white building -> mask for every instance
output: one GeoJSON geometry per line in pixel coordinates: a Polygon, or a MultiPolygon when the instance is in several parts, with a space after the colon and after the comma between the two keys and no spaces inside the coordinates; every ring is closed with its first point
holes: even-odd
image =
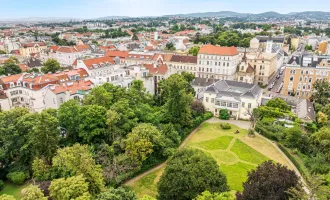
{"type": "Polygon", "coordinates": [[[75,64],[75,68],[80,68],[85,69],[89,76],[86,80],[91,80],[96,86],[101,85],[107,82],[109,82],[115,85],[128,88],[133,80],[135,79],[131,77],[126,75],[126,71],[119,65],[119,59],[115,62],[113,58],[107,57],[98,57],[100,58],[95,58],[82,60],[78,60],[75,64]]]}
{"type": "Polygon", "coordinates": [[[63,66],[71,66],[74,62],[75,60],[84,56],[91,53],[91,50],[90,50],[88,45],[79,45],[71,47],[67,46],[52,46],[48,55],[45,56],[44,59],[51,58],[55,59],[63,66]]]}
{"type": "Polygon", "coordinates": [[[51,85],[46,89],[44,97],[45,107],[47,109],[52,108],[54,109],[58,109],[63,103],[72,99],[78,100],[82,100],[85,94],[89,93],[93,87],[93,83],[90,81],[81,80],[79,81],[72,82],[62,83],[64,84],[51,85]]]}
{"type": "Polygon", "coordinates": [[[252,113],[253,109],[258,107],[261,103],[262,95],[262,89],[257,85],[240,82],[224,80],[220,80],[209,86],[204,89],[198,96],[203,103],[207,111],[211,111],[215,116],[219,116],[220,110],[227,109],[232,117],[236,119],[250,119],[250,113],[252,113]]]}
{"type": "Polygon", "coordinates": [[[200,50],[198,56],[198,67],[197,71],[198,77],[205,78],[219,79],[226,80],[234,80],[237,67],[240,61],[239,54],[238,50],[234,46],[230,47],[224,47],[209,45],[204,45],[200,50]]]}

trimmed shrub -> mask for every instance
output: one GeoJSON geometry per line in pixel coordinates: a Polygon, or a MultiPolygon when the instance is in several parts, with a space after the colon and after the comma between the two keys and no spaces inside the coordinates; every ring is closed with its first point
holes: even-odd
{"type": "Polygon", "coordinates": [[[207,120],[213,117],[213,113],[211,112],[206,112],[203,116],[204,120],[207,120]]]}
{"type": "Polygon", "coordinates": [[[29,174],[25,172],[19,171],[15,172],[12,172],[8,173],[7,178],[12,182],[17,185],[21,185],[24,184],[25,180],[27,180],[29,178],[29,174]]]}
{"type": "Polygon", "coordinates": [[[228,110],[226,109],[222,109],[224,110],[220,110],[220,119],[225,120],[229,120],[230,116],[228,110]]]}
{"type": "Polygon", "coordinates": [[[220,124],[220,126],[223,130],[227,130],[231,129],[231,125],[227,123],[224,123],[220,124]]]}
{"type": "Polygon", "coordinates": [[[0,192],[2,190],[4,186],[4,183],[1,179],[0,181],[0,192]]]}

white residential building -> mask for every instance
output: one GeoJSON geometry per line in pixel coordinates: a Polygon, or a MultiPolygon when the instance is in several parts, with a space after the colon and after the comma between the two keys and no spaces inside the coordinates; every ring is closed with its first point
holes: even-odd
{"type": "Polygon", "coordinates": [[[232,117],[236,119],[250,119],[250,113],[252,113],[253,109],[258,107],[261,103],[262,95],[262,89],[257,85],[240,82],[225,80],[221,80],[212,84],[204,89],[198,97],[203,103],[207,111],[211,111],[215,116],[219,116],[220,110],[227,109],[232,117]]]}
{"type": "Polygon", "coordinates": [[[198,77],[205,78],[219,79],[226,80],[234,80],[236,71],[237,70],[237,66],[240,62],[239,53],[235,47],[224,47],[209,45],[204,45],[200,50],[198,56],[198,64],[197,62],[198,67],[197,71],[198,77]]]}

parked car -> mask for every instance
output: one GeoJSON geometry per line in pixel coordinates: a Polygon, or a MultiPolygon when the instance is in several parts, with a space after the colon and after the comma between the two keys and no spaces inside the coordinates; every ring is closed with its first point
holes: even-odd
{"type": "Polygon", "coordinates": [[[278,74],[276,77],[276,79],[280,79],[280,75],[278,74]]]}

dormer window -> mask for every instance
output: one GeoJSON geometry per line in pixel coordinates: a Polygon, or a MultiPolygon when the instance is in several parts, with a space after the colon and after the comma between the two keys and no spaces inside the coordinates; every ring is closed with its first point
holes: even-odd
{"type": "Polygon", "coordinates": [[[11,82],[10,84],[10,88],[14,87],[15,86],[14,83],[11,82]]]}

